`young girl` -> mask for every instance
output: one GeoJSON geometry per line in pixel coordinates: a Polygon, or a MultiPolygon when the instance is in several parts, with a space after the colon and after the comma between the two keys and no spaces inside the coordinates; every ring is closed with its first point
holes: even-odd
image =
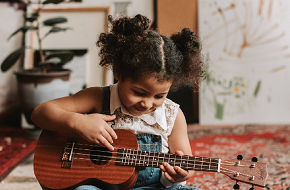
{"type": "MultiPolygon", "coordinates": [[[[150,20],[146,17],[141,15],[137,15],[133,18],[123,17],[114,21],[110,15],[108,20],[111,24],[111,32],[100,34],[97,44],[101,49],[99,54],[101,58],[100,65],[112,68],[117,83],[108,87],[97,87],[87,88],[71,96],[49,101],[42,104],[35,109],[32,114],[32,119],[36,125],[46,130],[57,131],[74,130],[86,140],[99,145],[106,147],[110,150],[114,150],[113,141],[118,138],[113,129],[127,129],[133,132],[136,136],[141,150],[156,151],[181,155],[192,155],[187,132],[187,125],[184,115],[177,104],[166,98],[169,90],[177,89],[181,84],[195,87],[204,76],[205,68],[200,54],[201,46],[196,36],[189,29],[185,29],[169,38],[149,29],[150,20]],[[114,120],[114,125],[110,126],[107,122],[114,120]]],[[[197,189],[184,186],[186,180],[193,176],[193,171],[187,171],[176,166],[172,167],[166,162],[158,168],[148,167],[144,170],[140,171],[133,189],[197,189]]],[[[90,185],[85,185],[77,188],[77,190],[92,189],[100,189],[90,185]]]]}

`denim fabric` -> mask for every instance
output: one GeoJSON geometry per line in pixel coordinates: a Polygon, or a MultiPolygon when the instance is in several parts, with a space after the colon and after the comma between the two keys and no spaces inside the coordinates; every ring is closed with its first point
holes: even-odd
{"type": "MultiPolygon", "coordinates": [[[[138,134],[136,135],[139,146],[139,149],[144,151],[161,152],[162,145],[161,136],[157,135],[149,134],[138,134]]],[[[161,175],[161,171],[159,168],[147,167],[145,168],[147,169],[139,171],[139,174],[136,182],[133,188],[140,189],[136,187],[145,186],[161,183],[159,181],[161,175]]]]}

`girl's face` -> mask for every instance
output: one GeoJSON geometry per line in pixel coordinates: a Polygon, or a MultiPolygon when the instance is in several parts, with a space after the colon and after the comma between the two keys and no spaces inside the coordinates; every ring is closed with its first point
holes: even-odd
{"type": "Polygon", "coordinates": [[[118,91],[120,99],[123,104],[132,115],[138,116],[154,111],[158,107],[162,105],[167,95],[172,84],[172,82],[166,81],[162,83],[158,82],[153,76],[148,76],[146,77],[140,77],[136,80],[132,80],[128,78],[124,80],[119,80],[118,85],[118,91]]]}

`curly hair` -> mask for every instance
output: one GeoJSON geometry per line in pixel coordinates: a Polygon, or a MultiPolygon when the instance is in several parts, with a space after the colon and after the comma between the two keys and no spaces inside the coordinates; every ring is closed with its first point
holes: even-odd
{"type": "Polygon", "coordinates": [[[159,82],[168,81],[172,81],[171,90],[176,89],[182,84],[194,87],[198,85],[199,81],[205,77],[205,72],[206,68],[201,53],[201,45],[197,36],[187,28],[169,37],[162,35],[155,31],[149,29],[150,20],[146,17],[139,14],[132,18],[126,16],[113,20],[111,14],[108,18],[110,25],[110,33],[101,33],[97,42],[97,46],[101,48],[99,53],[100,59],[101,57],[100,65],[116,69],[117,73],[122,76],[122,79],[131,78],[133,80],[140,76],[154,76],[159,82]]]}

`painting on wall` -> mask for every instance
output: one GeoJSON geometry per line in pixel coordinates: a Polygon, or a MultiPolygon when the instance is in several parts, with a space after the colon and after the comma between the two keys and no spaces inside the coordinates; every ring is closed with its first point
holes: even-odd
{"type": "Polygon", "coordinates": [[[221,1],[215,0],[198,0],[199,35],[203,43],[203,52],[206,62],[210,66],[207,75],[207,79],[202,83],[199,97],[200,121],[201,124],[239,124],[262,123],[290,123],[290,66],[290,49],[289,45],[290,39],[290,29],[289,24],[290,14],[289,10],[290,6],[290,1],[276,0],[225,0],[221,1]]]}

